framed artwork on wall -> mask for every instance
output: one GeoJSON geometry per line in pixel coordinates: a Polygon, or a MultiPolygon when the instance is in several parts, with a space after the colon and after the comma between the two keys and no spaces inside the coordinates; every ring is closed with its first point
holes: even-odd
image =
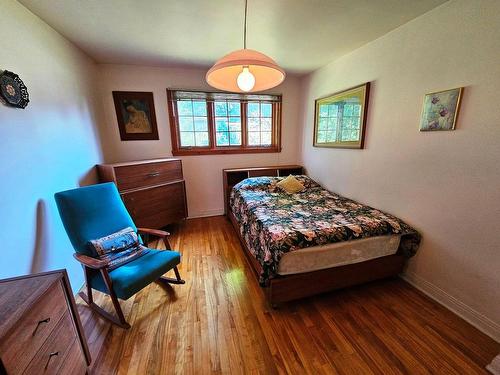
{"type": "Polygon", "coordinates": [[[313,146],[318,147],[349,148],[353,148],[362,149],[364,145],[364,140],[370,83],[369,82],[362,85],[322,98],[315,100],[315,116],[313,140],[313,146]]]}
{"type": "Polygon", "coordinates": [[[153,92],[133,92],[113,91],[113,96],[119,129],[120,135],[122,141],[137,140],[159,140],[153,97],[153,92]]]}
{"type": "Polygon", "coordinates": [[[423,107],[420,124],[420,131],[429,131],[454,130],[460,106],[461,95],[463,91],[463,87],[442,91],[426,94],[424,97],[423,107]]]}

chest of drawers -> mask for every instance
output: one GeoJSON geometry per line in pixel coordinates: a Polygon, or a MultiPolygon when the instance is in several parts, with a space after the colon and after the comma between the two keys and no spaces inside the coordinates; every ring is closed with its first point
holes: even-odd
{"type": "Polygon", "coordinates": [[[139,227],[145,227],[158,229],[187,217],[187,209],[185,187],[182,168],[182,160],[173,158],[157,159],[110,164],[102,164],[97,166],[100,182],[115,182],[124,202],[135,223],[139,227]]]}
{"type": "Polygon", "coordinates": [[[58,374],[65,374],[78,375],[85,374],[90,363],[90,356],[67,276],[66,271],[62,270],[4,280],[0,280],[0,374],[14,375],[19,374],[35,374],[39,375],[58,374]]]}

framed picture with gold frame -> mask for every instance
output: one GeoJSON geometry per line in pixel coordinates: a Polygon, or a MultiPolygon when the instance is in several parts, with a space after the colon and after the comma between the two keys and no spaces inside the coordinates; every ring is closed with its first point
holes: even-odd
{"type": "Polygon", "coordinates": [[[432,131],[455,130],[455,127],[460,107],[460,103],[463,90],[463,87],[459,87],[452,89],[430,93],[424,96],[423,106],[420,124],[420,131],[432,131]]]}
{"type": "Polygon", "coordinates": [[[313,142],[313,147],[351,148],[360,149],[364,148],[364,139],[366,124],[370,83],[368,82],[364,84],[315,100],[315,116],[313,142]]]}

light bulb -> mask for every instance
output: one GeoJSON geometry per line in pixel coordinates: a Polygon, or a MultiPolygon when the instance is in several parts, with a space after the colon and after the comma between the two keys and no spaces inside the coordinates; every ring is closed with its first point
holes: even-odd
{"type": "Polygon", "coordinates": [[[238,76],[237,80],[237,84],[240,89],[245,92],[248,92],[252,90],[255,84],[255,79],[254,75],[250,72],[248,66],[244,66],[242,71],[238,76]]]}

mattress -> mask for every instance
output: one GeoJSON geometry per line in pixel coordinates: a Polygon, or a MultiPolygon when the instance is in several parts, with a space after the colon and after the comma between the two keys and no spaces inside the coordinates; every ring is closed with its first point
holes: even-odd
{"type": "Polygon", "coordinates": [[[401,235],[389,235],[387,236],[379,236],[362,239],[305,248],[292,251],[284,254],[281,259],[278,266],[277,274],[282,275],[287,275],[310,272],[329,268],[361,262],[381,257],[395,254],[397,252],[400,242],[401,235]]]}

